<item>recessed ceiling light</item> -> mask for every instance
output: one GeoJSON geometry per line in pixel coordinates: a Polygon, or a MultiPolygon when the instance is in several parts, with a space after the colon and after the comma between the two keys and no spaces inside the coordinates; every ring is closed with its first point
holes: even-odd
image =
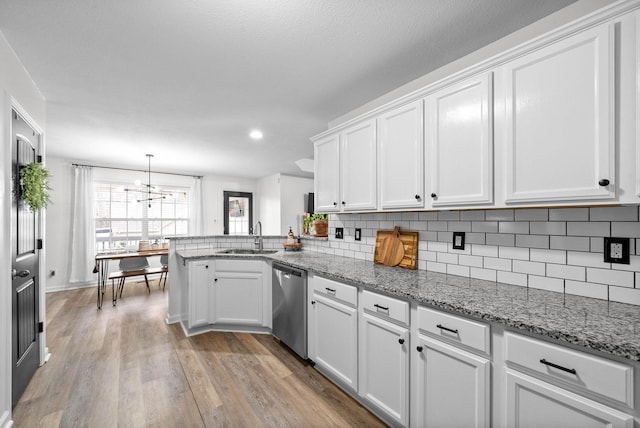
{"type": "Polygon", "coordinates": [[[261,139],[263,138],[263,134],[261,131],[257,130],[253,130],[249,134],[251,138],[256,140],[261,139]]]}

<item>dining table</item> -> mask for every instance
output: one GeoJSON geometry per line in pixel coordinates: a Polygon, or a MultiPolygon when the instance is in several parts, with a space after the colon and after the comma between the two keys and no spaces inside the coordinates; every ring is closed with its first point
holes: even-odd
{"type": "Polygon", "coordinates": [[[168,255],[168,248],[159,248],[157,249],[130,251],[105,252],[96,254],[95,259],[95,266],[93,272],[97,274],[98,278],[97,285],[97,308],[101,309],[108,279],[109,273],[109,262],[112,260],[118,260],[130,258],[146,257],[168,255]]]}

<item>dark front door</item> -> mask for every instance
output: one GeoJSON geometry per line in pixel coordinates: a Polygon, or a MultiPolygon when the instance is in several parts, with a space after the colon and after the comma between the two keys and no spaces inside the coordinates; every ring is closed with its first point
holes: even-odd
{"type": "Polygon", "coordinates": [[[12,376],[12,405],[15,406],[21,396],[39,364],[39,279],[39,258],[37,246],[38,232],[38,216],[20,197],[21,189],[19,176],[21,167],[37,160],[40,136],[33,130],[17,112],[12,111],[12,179],[13,191],[11,219],[12,273],[12,348],[13,371],[12,376]]]}

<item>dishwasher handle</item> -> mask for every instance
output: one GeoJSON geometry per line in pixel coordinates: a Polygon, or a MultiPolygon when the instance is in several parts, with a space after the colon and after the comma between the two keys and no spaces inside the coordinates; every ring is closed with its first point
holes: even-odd
{"type": "Polygon", "coordinates": [[[290,277],[290,275],[293,275],[302,278],[303,274],[307,272],[299,270],[280,265],[273,264],[273,269],[282,272],[285,276],[286,277],[290,277]]]}

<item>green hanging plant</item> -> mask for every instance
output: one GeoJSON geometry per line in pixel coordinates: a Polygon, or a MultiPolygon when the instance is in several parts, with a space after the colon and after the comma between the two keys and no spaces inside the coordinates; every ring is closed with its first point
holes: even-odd
{"type": "Polygon", "coordinates": [[[33,211],[37,211],[47,207],[50,202],[48,191],[52,189],[48,186],[48,180],[50,176],[50,172],[40,163],[29,163],[21,168],[20,172],[21,192],[21,197],[29,206],[33,211]]]}

